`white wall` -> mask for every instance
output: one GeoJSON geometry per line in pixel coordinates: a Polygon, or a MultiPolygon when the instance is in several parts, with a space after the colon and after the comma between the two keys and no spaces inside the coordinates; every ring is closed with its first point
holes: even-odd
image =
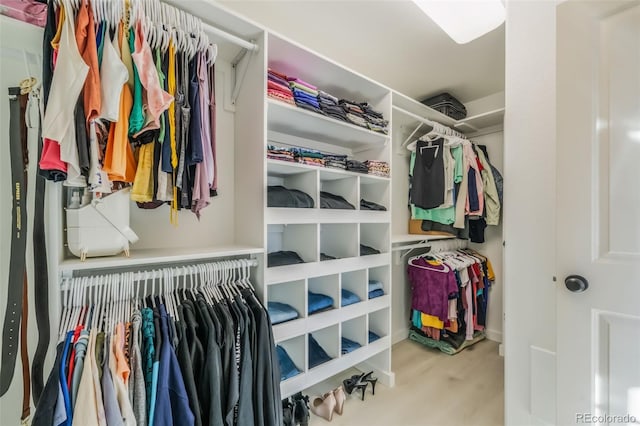
{"type": "Polygon", "coordinates": [[[556,163],[555,144],[555,77],[555,13],[556,3],[551,1],[513,1],[507,1],[506,52],[505,178],[505,220],[504,224],[505,256],[505,424],[512,425],[540,424],[541,421],[555,422],[555,407],[538,403],[543,400],[555,402],[555,386],[553,374],[546,374],[555,362],[555,284],[552,280],[555,272],[555,175],[556,163]]]}

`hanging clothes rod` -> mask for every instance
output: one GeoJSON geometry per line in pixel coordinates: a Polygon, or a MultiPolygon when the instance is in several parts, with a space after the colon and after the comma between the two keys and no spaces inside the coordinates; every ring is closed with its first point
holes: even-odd
{"type": "Polygon", "coordinates": [[[209,34],[217,36],[252,52],[255,52],[259,50],[259,46],[252,42],[243,39],[233,34],[227,32],[204,22],[203,21],[202,26],[204,31],[209,34]]]}

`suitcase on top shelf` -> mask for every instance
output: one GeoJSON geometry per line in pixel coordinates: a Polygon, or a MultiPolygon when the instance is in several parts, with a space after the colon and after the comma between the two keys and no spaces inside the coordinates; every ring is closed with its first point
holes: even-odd
{"type": "Polygon", "coordinates": [[[466,107],[454,97],[445,91],[444,93],[422,100],[421,102],[426,105],[454,119],[458,120],[466,118],[467,114],[466,107]]]}

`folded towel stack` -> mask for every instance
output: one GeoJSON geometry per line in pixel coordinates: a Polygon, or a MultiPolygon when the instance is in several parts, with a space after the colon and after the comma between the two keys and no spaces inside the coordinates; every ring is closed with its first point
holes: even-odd
{"type": "Polygon", "coordinates": [[[267,150],[267,158],[285,161],[294,162],[296,161],[294,153],[289,149],[291,148],[279,147],[272,145],[268,145],[267,150]]]}
{"type": "Polygon", "coordinates": [[[290,104],[295,104],[293,94],[289,86],[289,83],[287,79],[287,76],[271,69],[268,69],[268,79],[267,96],[276,99],[283,101],[290,104]]]}
{"type": "Polygon", "coordinates": [[[323,154],[324,163],[325,167],[335,168],[343,170],[347,170],[347,156],[345,155],[323,154]]]}
{"type": "Polygon", "coordinates": [[[367,166],[362,162],[355,160],[348,160],[346,170],[350,171],[367,174],[369,170],[367,166]]]}
{"type": "Polygon", "coordinates": [[[383,161],[369,160],[364,163],[368,170],[368,174],[384,177],[389,177],[390,173],[389,163],[383,161]]]}

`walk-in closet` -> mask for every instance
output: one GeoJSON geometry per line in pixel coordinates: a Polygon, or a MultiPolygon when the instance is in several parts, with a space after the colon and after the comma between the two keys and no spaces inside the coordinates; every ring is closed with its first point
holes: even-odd
{"type": "MultiPolygon", "coordinates": [[[[487,425],[503,423],[503,216],[504,24],[474,46],[496,56],[481,63],[501,75],[462,81],[473,72],[430,75],[423,63],[388,63],[382,46],[378,58],[358,59],[362,25],[390,27],[398,43],[403,23],[383,21],[403,17],[419,28],[414,2],[349,2],[324,5],[304,2],[232,2],[160,0],[50,0],[0,3],[0,50],[3,90],[13,90],[0,107],[6,145],[0,158],[2,214],[2,313],[12,324],[3,341],[2,417],[9,426],[31,418],[34,425],[54,424],[199,425],[393,424],[470,424],[483,415],[487,425]],[[319,30],[349,35],[342,47],[334,41],[314,42],[319,30]],[[470,409],[457,411],[440,394],[448,390],[470,409]],[[411,74],[412,87],[394,85],[402,74],[411,74]],[[420,102],[447,92],[442,105],[420,102]],[[361,19],[349,33],[345,19],[355,19],[359,7],[361,19]],[[423,408],[430,399],[443,409],[423,408]],[[465,110],[451,112],[452,102],[465,110]]],[[[474,44],[458,45],[439,32],[432,54],[434,67],[467,67],[474,44]],[[445,45],[452,56],[435,59],[445,45]]],[[[442,31],[429,20],[429,32],[442,31]]]]}

